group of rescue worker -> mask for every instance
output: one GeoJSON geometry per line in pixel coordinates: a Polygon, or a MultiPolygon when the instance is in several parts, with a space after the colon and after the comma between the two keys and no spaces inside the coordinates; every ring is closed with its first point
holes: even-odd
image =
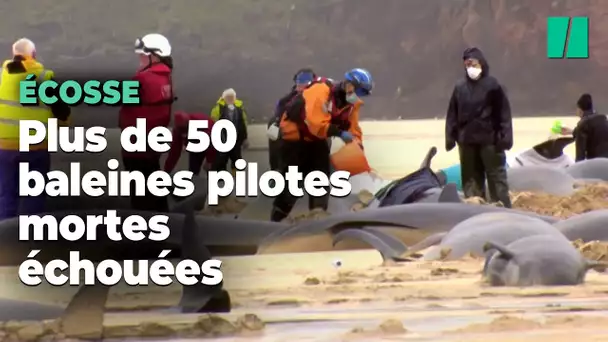
{"type": "MultiPolygon", "coordinates": [[[[318,76],[312,69],[304,68],[295,73],[291,90],[278,101],[274,115],[268,124],[268,136],[270,140],[270,164],[272,169],[286,173],[289,166],[296,166],[305,178],[311,171],[320,171],[327,174],[331,171],[330,144],[333,139],[341,139],[345,144],[355,143],[364,146],[359,117],[364,98],[372,93],[374,82],[370,71],[357,67],[346,72],[340,81],[318,76]]],[[[200,153],[189,153],[189,170],[198,175],[202,169],[219,171],[227,168],[229,161],[234,172],[234,162],[242,158],[242,149],[248,147],[247,114],[234,89],[226,89],[209,114],[176,112],[174,116],[172,109],[175,99],[172,81],[173,62],[171,44],[164,35],[153,33],[136,40],[135,51],[139,59],[139,66],[133,79],[140,82],[140,104],[120,107],[119,128],[135,126],[137,118],[145,118],[148,132],[156,127],[169,127],[173,116],[173,137],[170,152],[161,168],[161,154],[148,147],[146,152],[122,152],[123,166],[128,171],[139,171],[147,177],[157,170],[173,171],[188,140],[188,123],[193,120],[208,120],[210,124],[206,131],[209,135],[214,121],[225,119],[232,121],[237,129],[237,143],[234,149],[223,154],[211,149],[200,153]]],[[[490,73],[489,65],[479,49],[469,47],[462,56],[466,76],[455,85],[449,104],[446,119],[446,151],[458,146],[463,188],[466,197],[485,196],[486,178],[491,200],[511,206],[508,190],[505,152],[513,146],[511,109],[504,89],[490,73]]],[[[0,220],[23,214],[44,212],[45,196],[19,198],[19,162],[28,162],[30,169],[46,174],[50,168],[50,156],[45,142],[33,147],[29,152],[19,152],[19,120],[38,120],[45,123],[51,118],[57,118],[62,125],[69,125],[71,107],[59,101],[52,105],[24,106],[19,103],[19,83],[32,73],[38,81],[54,79],[54,73],[37,61],[35,44],[23,37],[13,44],[12,59],[3,62],[0,87],[0,220]]],[[[574,134],[577,140],[577,159],[608,157],[608,120],[593,110],[590,94],[584,94],[578,102],[580,121],[576,129],[564,128],[564,134],[574,134]]],[[[168,210],[167,198],[146,192],[145,196],[131,196],[132,209],[164,212],[168,210]]],[[[270,220],[279,222],[289,215],[297,199],[287,189],[274,199],[270,220]]],[[[327,209],[329,194],[321,197],[310,196],[309,209],[327,209]]]]}
{"type": "MultiPolygon", "coordinates": [[[[134,79],[140,82],[140,104],[136,106],[123,106],[119,113],[119,126],[121,130],[135,125],[137,118],[145,118],[148,132],[156,127],[168,127],[174,117],[171,147],[163,167],[161,168],[161,154],[148,147],[147,152],[137,153],[123,152],[123,161],[126,171],[140,171],[146,178],[154,172],[162,170],[172,172],[180,159],[181,153],[188,141],[188,123],[193,120],[206,120],[210,123],[204,133],[210,136],[213,123],[224,118],[233,122],[237,130],[237,143],[231,151],[224,153],[216,152],[211,145],[205,152],[190,152],[188,169],[196,175],[200,173],[201,169],[217,171],[225,170],[229,161],[231,162],[231,171],[235,172],[234,163],[242,158],[241,149],[247,147],[247,115],[242,101],[238,99],[234,88],[226,89],[208,115],[201,113],[187,113],[180,111],[173,115],[172,106],[176,99],[173,92],[172,76],[173,62],[171,54],[172,48],[168,39],[163,35],[152,33],[136,40],[135,51],[139,58],[140,63],[134,79]]],[[[169,211],[167,198],[154,195],[146,191],[145,196],[131,196],[132,209],[162,212],[169,211]]]]}
{"type": "MultiPolygon", "coordinates": [[[[479,197],[486,198],[486,179],[489,198],[492,202],[500,202],[506,207],[511,207],[507,177],[506,151],[513,147],[513,135],[510,103],[502,85],[491,75],[487,60],[478,48],[473,47],[465,50],[462,58],[465,70],[465,77],[459,81],[454,88],[449,104],[446,119],[446,150],[449,151],[458,146],[460,161],[459,165],[442,170],[443,176],[455,183],[461,184],[465,197],[479,197]]],[[[582,94],[576,104],[576,114],[580,119],[575,129],[563,127],[560,133],[566,135],[573,135],[576,149],[576,161],[597,158],[608,158],[608,120],[606,115],[595,112],[590,94],[582,94]]]]}
{"type": "MultiPolygon", "coordinates": [[[[316,75],[312,69],[305,68],[298,71],[294,76],[294,84],[290,92],[279,100],[274,115],[268,125],[268,135],[270,139],[269,154],[271,168],[283,173],[287,172],[289,166],[297,166],[304,178],[313,171],[320,171],[328,175],[331,171],[330,154],[330,138],[338,138],[347,143],[357,143],[363,146],[362,132],[359,122],[359,112],[363,103],[362,98],[371,94],[374,86],[373,78],[367,69],[356,68],[346,72],[342,80],[336,81],[316,75]]],[[[289,215],[298,198],[292,195],[287,188],[274,200],[270,220],[281,221],[289,215]]],[[[309,209],[328,209],[329,188],[325,195],[320,197],[309,196],[309,209]]]]}
{"type": "MultiPolygon", "coordinates": [[[[172,75],[173,69],[172,48],[168,39],[160,34],[152,33],[136,39],[134,50],[139,59],[139,65],[133,79],[140,83],[140,105],[125,105],[120,108],[118,125],[121,130],[135,125],[138,118],[145,118],[148,133],[156,127],[168,127],[174,115],[173,138],[169,155],[161,169],[161,154],[148,147],[145,152],[132,152],[122,151],[122,162],[126,171],[139,171],[147,177],[157,170],[173,171],[187,142],[188,124],[191,120],[208,120],[210,124],[206,133],[210,134],[214,120],[227,119],[235,123],[238,132],[237,145],[230,153],[218,153],[211,148],[203,153],[190,153],[189,170],[198,175],[202,168],[208,170],[224,170],[229,160],[233,163],[241,157],[240,149],[247,146],[247,116],[242,102],[236,98],[236,92],[232,89],[226,89],[211,111],[211,115],[179,112],[173,115],[172,107],[176,99],[173,92],[172,75]]],[[[44,212],[46,195],[20,198],[19,193],[19,163],[28,161],[30,170],[45,174],[50,171],[51,159],[46,142],[30,147],[28,152],[19,152],[19,120],[37,120],[46,124],[50,118],[57,118],[60,125],[70,125],[71,107],[59,100],[55,104],[47,106],[41,102],[36,106],[25,106],[20,104],[20,82],[33,74],[38,82],[55,79],[55,74],[37,60],[36,46],[30,39],[22,38],[13,43],[12,58],[3,63],[0,86],[0,220],[44,212]]],[[[132,209],[164,212],[168,210],[168,198],[155,196],[147,191],[144,196],[131,196],[132,209]]],[[[47,95],[59,96],[48,91],[47,95]]],[[[136,192],[131,187],[131,194],[136,192]]]]}

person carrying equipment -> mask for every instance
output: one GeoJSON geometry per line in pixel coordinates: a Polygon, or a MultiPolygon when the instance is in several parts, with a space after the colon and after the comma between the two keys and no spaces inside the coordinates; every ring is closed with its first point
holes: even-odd
{"type": "MultiPolygon", "coordinates": [[[[204,130],[210,137],[213,124],[213,120],[208,116],[202,113],[190,114],[183,112],[176,112],[174,118],[175,122],[172,134],[171,148],[165,162],[164,168],[166,172],[172,172],[180,158],[184,146],[188,144],[188,125],[193,120],[205,120],[209,121],[208,128],[204,130]]],[[[202,167],[205,171],[209,171],[214,161],[216,152],[211,143],[209,147],[205,152],[189,152],[189,170],[195,175],[199,175],[202,167]]]]}
{"type": "MultiPolygon", "coordinates": [[[[286,174],[289,166],[297,166],[304,177],[313,171],[321,171],[329,176],[330,170],[330,151],[327,139],[333,137],[339,137],[346,143],[357,142],[362,144],[362,133],[359,123],[359,109],[364,104],[360,98],[371,94],[374,84],[371,74],[366,69],[356,68],[345,73],[344,80],[336,85],[330,79],[318,78],[291,100],[281,118],[280,125],[281,135],[283,140],[281,150],[282,172],[286,174]]],[[[271,221],[281,221],[289,215],[297,200],[287,188],[275,199],[271,215],[271,221]]],[[[319,208],[326,210],[328,205],[329,189],[325,196],[315,198],[311,196],[309,200],[309,210],[319,208]]]]}
{"type": "MultiPolygon", "coordinates": [[[[26,161],[29,165],[29,170],[47,174],[50,169],[50,155],[48,151],[47,141],[30,147],[30,152],[19,152],[19,120],[36,120],[46,124],[50,118],[57,118],[59,125],[67,126],[71,112],[71,107],[60,101],[48,106],[40,103],[34,106],[25,106],[20,104],[20,82],[26,80],[27,75],[34,74],[37,81],[41,83],[54,78],[54,72],[46,68],[37,60],[35,43],[26,38],[21,38],[14,43],[12,47],[13,58],[2,63],[2,70],[0,86],[0,220],[11,218],[20,215],[31,215],[44,212],[46,195],[19,197],[19,164],[26,161]]],[[[47,95],[54,95],[58,97],[58,86],[55,91],[49,89],[47,95]]]]}
{"type": "Polygon", "coordinates": [[[284,112],[287,105],[296,95],[310,85],[317,77],[313,70],[309,68],[299,69],[293,77],[294,84],[289,93],[282,97],[278,102],[273,116],[268,123],[267,132],[269,148],[269,164],[271,170],[279,170],[280,154],[280,147],[281,141],[279,128],[281,117],[284,112]]]}
{"type": "MultiPolygon", "coordinates": [[[[119,118],[119,127],[123,130],[128,127],[135,126],[137,119],[145,118],[147,133],[156,127],[168,127],[172,113],[172,104],[176,99],[173,94],[172,77],[173,61],[171,55],[172,48],[167,38],[160,34],[152,33],[136,40],[135,47],[135,52],[139,57],[139,67],[133,79],[140,83],[140,105],[125,105],[120,109],[119,118]]],[[[153,172],[161,170],[160,160],[161,154],[153,150],[149,146],[145,152],[132,152],[122,151],[123,161],[125,169],[130,172],[140,171],[147,179],[153,172]]],[[[131,203],[132,209],[149,211],[166,212],[168,208],[167,197],[158,197],[146,190],[145,196],[135,196],[135,185],[132,181],[131,188],[131,203]]]]}
{"type": "MultiPolygon", "coordinates": [[[[212,110],[210,115],[212,120],[217,121],[223,119],[229,120],[235,125],[237,132],[237,139],[236,144],[232,150],[228,152],[218,152],[211,168],[215,171],[225,170],[230,159],[232,173],[236,172],[235,163],[238,159],[242,159],[242,148],[247,149],[249,145],[248,140],[247,115],[241,100],[237,99],[235,90],[231,88],[224,90],[224,91],[212,110]]],[[[227,138],[223,136],[222,139],[227,138]]],[[[227,133],[223,132],[224,135],[227,133]]]]}

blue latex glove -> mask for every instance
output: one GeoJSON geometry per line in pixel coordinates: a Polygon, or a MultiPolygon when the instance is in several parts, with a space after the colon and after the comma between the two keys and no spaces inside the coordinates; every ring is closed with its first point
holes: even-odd
{"type": "Polygon", "coordinates": [[[349,132],[347,131],[342,131],[340,134],[340,138],[346,143],[351,143],[354,139],[353,135],[349,132]]]}

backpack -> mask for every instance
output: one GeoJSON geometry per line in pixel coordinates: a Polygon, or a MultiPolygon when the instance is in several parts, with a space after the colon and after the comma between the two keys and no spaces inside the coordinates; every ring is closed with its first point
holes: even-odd
{"type": "MultiPolygon", "coordinates": [[[[286,118],[298,125],[301,139],[307,137],[312,140],[319,140],[319,138],[313,135],[309,130],[305,122],[306,114],[306,103],[304,98],[302,92],[299,92],[289,101],[285,107],[286,118]]],[[[328,108],[328,112],[330,112],[332,117],[332,124],[335,124],[344,130],[348,130],[350,125],[349,124],[348,117],[352,111],[353,106],[352,105],[345,109],[339,110],[336,107],[336,100],[330,95],[328,108]]],[[[328,78],[319,77],[310,83],[306,89],[318,83],[325,83],[331,90],[331,94],[332,94],[335,86],[334,81],[328,78]]]]}

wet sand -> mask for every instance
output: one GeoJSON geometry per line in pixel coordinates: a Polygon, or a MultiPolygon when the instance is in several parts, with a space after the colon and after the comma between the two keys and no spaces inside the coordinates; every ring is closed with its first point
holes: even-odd
{"type": "MultiPolygon", "coordinates": [[[[375,250],[334,252],[260,255],[241,257],[222,257],[226,288],[230,291],[235,308],[232,313],[218,316],[227,320],[213,319],[211,325],[217,327],[200,334],[218,341],[528,341],[608,341],[608,277],[593,272],[589,273],[586,284],[577,287],[529,288],[489,288],[480,279],[481,261],[474,259],[452,262],[412,262],[394,265],[383,265],[380,255],[375,250]],[[253,325],[256,315],[264,324],[253,325]],[[337,259],[343,266],[335,267],[337,259]]],[[[396,177],[404,175],[418,166],[428,147],[435,145],[441,150],[433,164],[438,167],[449,165],[457,160],[457,152],[443,152],[443,120],[432,121],[372,122],[364,124],[366,150],[372,164],[381,174],[396,177]],[[386,151],[403,151],[396,157],[386,151]]],[[[181,289],[176,286],[131,288],[117,285],[111,291],[104,322],[107,338],[126,335],[149,335],[150,322],[154,322],[157,335],[203,325],[201,318],[210,319],[205,315],[183,315],[164,310],[177,303],[181,289]]],[[[15,269],[2,269],[0,275],[0,297],[65,304],[77,289],[45,286],[26,288],[18,283],[15,269]]],[[[516,152],[544,140],[548,135],[553,119],[522,119],[515,122],[516,152]]],[[[252,150],[246,155],[249,159],[265,163],[263,128],[251,127],[252,150]]],[[[321,241],[313,239],[290,241],[274,246],[275,252],[304,251],[312,249],[321,241]]],[[[576,119],[562,119],[564,124],[572,126],[576,119]]]]}
{"type": "MultiPolygon", "coordinates": [[[[383,265],[380,256],[374,251],[337,252],[273,255],[224,258],[225,285],[232,295],[235,308],[232,313],[220,316],[232,322],[247,314],[254,314],[266,323],[264,328],[238,331],[217,327],[216,334],[241,337],[225,341],[250,340],[255,332],[256,341],[380,341],[387,340],[438,341],[479,341],[483,340],[516,341],[559,341],[576,338],[586,341],[596,341],[595,337],[608,336],[608,298],[608,277],[591,272],[586,284],[578,287],[496,288],[487,287],[480,279],[481,260],[471,259],[454,262],[415,262],[393,265],[383,265]],[[335,267],[335,260],[341,260],[342,267],[335,267]]],[[[166,307],[176,304],[180,294],[179,286],[132,288],[117,285],[111,292],[104,321],[108,338],[153,322],[176,329],[196,323],[200,315],[184,315],[165,312],[140,312],[152,308],[166,307]]],[[[0,295],[48,301],[65,304],[73,290],[42,287],[25,289],[14,282],[5,281],[0,295]]],[[[13,277],[6,268],[3,273],[5,279],[13,277]]]]}

